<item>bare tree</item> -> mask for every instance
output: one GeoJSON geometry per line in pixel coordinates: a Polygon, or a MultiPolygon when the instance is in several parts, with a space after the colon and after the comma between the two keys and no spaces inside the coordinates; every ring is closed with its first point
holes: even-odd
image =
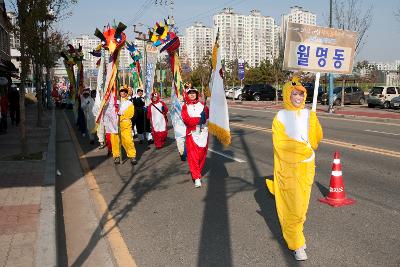
{"type": "Polygon", "coordinates": [[[362,48],[365,43],[365,39],[367,36],[367,32],[371,25],[372,20],[373,16],[372,12],[373,10],[373,6],[365,7],[361,0],[334,0],[333,5],[333,19],[335,28],[353,31],[357,33],[356,50],[356,54],[362,48]]]}
{"type": "Polygon", "coordinates": [[[58,60],[54,56],[57,48],[51,50],[51,47],[59,47],[59,37],[56,38],[53,33],[56,32],[51,26],[61,19],[70,14],[69,9],[70,5],[76,3],[76,0],[11,0],[10,3],[17,15],[17,24],[14,30],[20,37],[21,67],[21,83],[20,92],[21,124],[20,128],[21,134],[21,154],[26,156],[27,152],[26,127],[25,92],[25,87],[31,63],[34,70],[38,100],[38,112],[37,125],[41,125],[42,108],[41,101],[41,91],[43,66],[50,66],[52,61],[58,60]]]}

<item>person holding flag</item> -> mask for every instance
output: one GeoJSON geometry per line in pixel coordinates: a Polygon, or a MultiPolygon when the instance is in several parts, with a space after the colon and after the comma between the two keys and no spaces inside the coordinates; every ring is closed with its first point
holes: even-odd
{"type": "MultiPolygon", "coordinates": [[[[127,156],[130,160],[133,165],[137,164],[135,147],[133,142],[132,131],[132,124],[131,120],[134,114],[134,107],[131,101],[128,100],[128,91],[127,87],[121,87],[120,90],[120,103],[118,112],[121,141],[122,145],[126,152],[127,156]]],[[[114,159],[114,164],[120,164],[120,140],[118,133],[112,133],[111,136],[112,152],[114,159]]]]}
{"type": "Polygon", "coordinates": [[[168,109],[165,103],[160,100],[160,95],[156,92],[151,93],[151,101],[152,101],[149,105],[147,109],[147,118],[150,120],[151,124],[152,133],[156,149],[161,149],[164,145],[168,134],[167,123],[168,122],[167,117],[168,109]]]}
{"type": "Polygon", "coordinates": [[[190,87],[186,89],[185,103],[182,107],[182,111],[181,116],[183,121],[186,126],[186,145],[187,159],[191,174],[196,189],[202,186],[201,180],[202,176],[201,173],[205,163],[208,149],[208,129],[206,126],[209,114],[209,111],[207,106],[199,101],[199,92],[196,88],[190,87]]]}
{"type": "Polygon", "coordinates": [[[305,108],[305,103],[307,92],[300,82],[298,78],[294,77],[293,79],[285,84],[283,88],[283,103],[284,109],[279,111],[273,120],[272,129],[272,135],[274,151],[274,181],[266,179],[266,183],[269,190],[275,197],[276,206],[277,212],[284,238],[290,250],[293,250],[296,260],[307,260],[305,237],[303,233],[303,227],[306,217],[313,182],[315,173],[315,151],[323,136],[323,132],[315,111],[311,111],[305,108]]]}

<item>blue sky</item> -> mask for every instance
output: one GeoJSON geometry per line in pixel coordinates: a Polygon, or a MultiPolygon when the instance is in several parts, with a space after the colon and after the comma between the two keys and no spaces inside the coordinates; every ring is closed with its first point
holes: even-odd
{"type": "MultiPolygon", "coordinates": [[[[142,13],[137,11],[148,2],[153,2],[156,0],[78,0],[78,4],[72,8],[72,16],[66,19],[59,27],[65,32],[69,32],[71,37],[83,34],[93,34],[96,27],[100,28],[113,20],[121,21],[130,27],[126,30],[128,37],[133,38],[133,23],[142,23],[146,25],[154,25],[155,21],[165,18],[170,12],[168,7],[151,4],[142,13]]],[[[212,26],[212,15],[226,7],[232,7],[237,13],[248,14],[253,9],[259,9],[263,15],[273,17],[280,25],[281,15],[289,12],[291,6],[298,5],[317,14],[317,24],[323,26],[327,25],[329,13],[329,0],[305,0],[301,1],[287,0],[188,0],[175,0],[174,16],[178,27],[183,31],[185,27],[189,26],[195,21],[200,21],[209,26],[212,26]]],[[[357,60],[366,59],[373,61],[393,61],[400,58],[400,21],[395,20],[394,11],[400,7],[400,0],[382,0],[378,1],[368,0],[360,0],[367,6],[373,5],[373,20],[366,37],[366,44],[359,53],[357,60]]],[[[147,26],[142,26],[141,30],[146,31],[147,26]]],[[[167,0],[161,0],[164,4],[167,0]]]]}

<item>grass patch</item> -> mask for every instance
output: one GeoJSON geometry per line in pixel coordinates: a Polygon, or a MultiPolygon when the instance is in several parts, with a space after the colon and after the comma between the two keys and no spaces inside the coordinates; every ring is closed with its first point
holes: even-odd
{"type": "Polygon", "coordinates": [[[37,152],[25,155],[19,154],[8,156],[0,158],[1,161],[17,161],[34,160],[42,160],[43,158],[43,152],[41,151],[39,152],[37,152]]]}

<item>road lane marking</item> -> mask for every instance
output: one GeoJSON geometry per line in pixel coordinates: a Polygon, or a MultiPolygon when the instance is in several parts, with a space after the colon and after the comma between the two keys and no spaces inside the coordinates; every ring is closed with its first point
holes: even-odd
{"type": "MultiPolygon", "coordinates": [[[[386,125],[391,126],[395,126],[399,127],[400,125],[399,123],[380,122],[378,121],[370,121],[358,119],[352,119],[346,118],[336,117],[333,115],[331,116],[327,115],[323,115],[318,118],[323,119],[327,119],[338,120],[354,122],[359,122],[373,124],[386,125]]],[[[276,114],[279,110],[280,109],[272,110],[266,110],[254,109],[239,107],[235,107],[229,106],[229,109],[234,109],[250,111],[266,113],[272,113],[276,114]]],[[[384,118],[373,117],[369,117],[363,116],[363,118],[383,119],[384,118]]],[[[317,114],[319,113],[321,112],[317,112],[317,114]]]]}
{"type": "MultiPolygon", "coordinates": [[[[367,152],[393,157],[400,158],[400,152],[373,147],[355,144],[336,140],[324,138],[321,142],[327,144],[335,146],[343,147],[349,149],[367,152]]],[[[272,133],[272,129],[255,126],[246,124],[236,123],[230,123],[231,126],[235,126],[240,128],[244,128],[253,130],[266,132],[268,133],[272,133]]]]}
{"type": "Polygon", "coordinates": [[[367,132],[379,133],[383,134],[392,135],[399,136],[400,134],[394,133],[383,132],[379,131],[372,130],[366,129],[368,130],[363,130],[367,132]]]}
{"type": "Polygon", "coordinates": [[[129,251],[129,250],[124,240],[117,224],[114,220],[112,215],[108,209],[108,206],[106,201],[102,195],[94,175],[91,170],[85,154],[80,145],[75,133],[65,112],[62,113],[64,117],[76,150],[78,154],[81,166],[84,172],[84,177],[88,188],[93,199],[97,205],[97,214],[103,229],[102,228],[102,233],[107,233],[106,236],[115,260],[119,266],[137,267],[136,263],[129,251]]]}
{"type": "Polygon", "coordinates": [[[235,157],[231,157],[231,156],[221,152],[215,151],[209,148],[209,149],[207,150],[211,152],[222,156],[235,161],[241,163],[245,163],[246,161],[235,157]]]}

